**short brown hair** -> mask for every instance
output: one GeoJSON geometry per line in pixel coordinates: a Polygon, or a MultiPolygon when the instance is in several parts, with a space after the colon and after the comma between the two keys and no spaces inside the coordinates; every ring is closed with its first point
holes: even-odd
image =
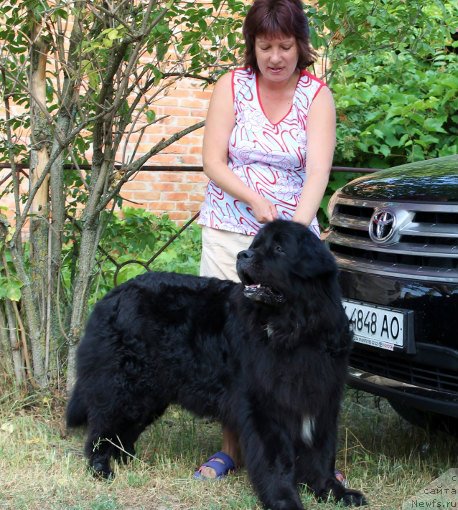
{"type": "Polygon", "coordinates": [[[295,38],[297,43],[299,56],[298,61],[298,67],[301,71],[315,62],[317,57],[315,50],[311,47],[309,39],[309,27],[307,18],[300,0],[255,0],[248,12],[245,19],[243,27],[243,35],[245,39],[245,65],[252,68],[255,72],[259,72],[255,52],[255,38],[260,35],[271,37],[281,35],[295,38]]]}

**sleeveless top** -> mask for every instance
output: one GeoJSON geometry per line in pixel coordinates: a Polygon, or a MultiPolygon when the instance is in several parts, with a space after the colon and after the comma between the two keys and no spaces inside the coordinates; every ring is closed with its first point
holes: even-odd
{"type": "MultiPolygon", "coordinates": [[[[263,110],[260,98],[258,81],[255,73],[249,68],[242,68],[232,71],[232,83],[235,119],[235,125],[230,137],[228,151],[228,166],[244,183],[274,204],[280,219],[291,220],[300,198],[305,178],[306,152],[307,135],[306,131],[308,110],[315,96],[325,84],[307,71],[302,71],[298,80],[291,108],[284,118],[275,124],[270,122],[263,110]]],[[[231,196],[210,180],[198,222],[202,225],[218,229],[254,236],[262,225],[256,221],[251,209],[248,205],[231,196]]],[[[311,230],[319,236],[319,226],[315,217],[310,226],[311,230]]]]}

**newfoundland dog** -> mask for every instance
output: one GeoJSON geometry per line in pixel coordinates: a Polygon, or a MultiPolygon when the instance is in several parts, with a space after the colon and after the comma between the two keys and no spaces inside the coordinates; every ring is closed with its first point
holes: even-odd
{"type": "Polygon", "coordinates": [[[67,411],[67,426],[87,425],[86,456],[95,475],[111,478],[110,456],[121,461],[134,454],[134,444],[144,429],[161,416],[170,404],[178,404],[193,413],[220,421],[238,434],[249,478],[264,507],[273,510],[303,510],[297,486],[304,483],[320,500],[331,496],[346,505],[360,506],[366,503],[361,492],[344,487],[334,476],[338,417],[347,371],[347,364],[352,338],[341,301],[334,258],[325,245],[303,225],[289,221],[277,220],[264,226],[254,238],[250,248],[237,254],[237,270],[242,283],[178,274],[149,272],[124,283],[107,294],[94,308],[77,353],[77,380],[67,411]]]}

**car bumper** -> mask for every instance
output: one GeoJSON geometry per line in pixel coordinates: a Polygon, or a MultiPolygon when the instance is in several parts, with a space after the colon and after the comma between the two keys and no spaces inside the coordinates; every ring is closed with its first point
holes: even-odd
{"type": "Polygon", "coordinates": [[[424,411],[433,412],[458,418],[458,394],[439,390],[426,388],[384,377],[360,370],[356,368],[350,367],[349,374],[348,383],[350,387],[368,392],[386,398],[396,400],[404,405],[420,409],[424,411]]]}

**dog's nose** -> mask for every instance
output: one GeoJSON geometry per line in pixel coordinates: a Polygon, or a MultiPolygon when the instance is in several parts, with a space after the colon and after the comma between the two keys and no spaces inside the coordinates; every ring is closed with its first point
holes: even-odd
{"type": "Polygon", "coordinates": [[[253,255],[253,254],[252,250],[243,250],[237,254],[237,258],[238,260],[243,259],[247,259],[252,257],[253,255]]]}

